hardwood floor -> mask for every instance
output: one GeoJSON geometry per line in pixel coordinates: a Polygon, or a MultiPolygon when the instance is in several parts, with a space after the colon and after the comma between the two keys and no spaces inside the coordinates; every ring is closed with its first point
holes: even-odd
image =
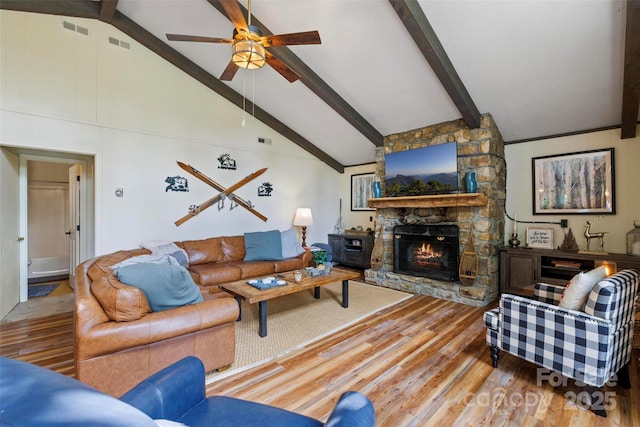
{"type": "MultiPolygon", "coordinates": [[[[320,419],[325,419],[341,393],[347,390],[360,390],[372,400],[376,409],[378,426],[472,425],[585,426],[640,426],[640,350],[634,350],[630,367],[632,390],[606,386],[604,392],[611,397],[607,418],[600,418],[581,408],[583,404],[577,397],[583,391],[568,380],[566,385],[551,386],[560,379],[552,377],[538,384],[536,366],[502,352],[498,369],[491,367],[482,318],[483,308],[470,307],[425,296],[415,296],[336,334],[268,363],[210,384],[207,388],[208,395],[223,394],[274,405],[320,419]]],[[[0,354],[32,362],[73,376],[71,315],[62,315],[43,320],[0,326],[0,354]]]]}

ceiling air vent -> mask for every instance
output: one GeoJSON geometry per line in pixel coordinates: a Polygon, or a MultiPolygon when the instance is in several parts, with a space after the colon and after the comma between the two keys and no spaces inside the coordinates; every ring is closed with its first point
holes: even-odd
{"type": "Polygon", "coordinates": [[[131,49],[130,43],[126,41],[120,40],[114,37],[110,36],[108,38],[108,42],[113,45],[129,50],[131,49]]]}
{"type": "Polygon", "coordinates": [[[68,21],[63,21],[63,28],[73,31],[86,36],[90,34],[88,28],[86,28],[68,21]]]}

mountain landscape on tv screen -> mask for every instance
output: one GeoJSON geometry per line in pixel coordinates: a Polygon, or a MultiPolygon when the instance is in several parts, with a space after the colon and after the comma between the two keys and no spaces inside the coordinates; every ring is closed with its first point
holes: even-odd
{"type": "Polygon", "coordinates": [[[416,175],[397,175],[393,178],[386,178],[385,185],[386,195],[391,197],[396,196],[415,195],[444,194],[453,192],[458,189],[458,179],[457,172],[449,173],[426,174],[416,175]]]}

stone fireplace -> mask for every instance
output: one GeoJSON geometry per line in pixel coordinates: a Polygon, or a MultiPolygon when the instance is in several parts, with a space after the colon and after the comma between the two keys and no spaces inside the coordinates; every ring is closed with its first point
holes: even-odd
{"type": "Polygon", "coordinates": [[[500,133],[491,116],[483,115],[480,128],[469,129],[462,120],[458,120],[392,135],[385,137],[384,145],[376,150],[376,173],[383,183],[383,195],[385,170],[384,154],[457,141],[459,182],[463,182],[467,172],[475,172],[477,179],[477,194],[459,194],[405,197],[391,197],[372,200],[371,206],[376,208],[376,234],[374,254],[382,254],[378,267],[365,270],[365,277],[368,282],[376,285],[423,294],[476,306],[486,306],[498,296],[498,261],[497,250],[503,244],[505,184],[504,144],[500,133]],[[471,234],[473,238],[478,262],[477,278],[468,286],[464,285],[457,279],[457,274],[451,277],[451,269],[457,272],[459,257],[471,234]],[[396,236],[401,235],[411,241],[416,239],[405,235],[411,233],[421,235],[444,235],[435,232],[433,226],[440,227],[449,238],[456,234],[457,241],[434,249],[410,244],[398,245],[396,236]],[[442,250],[456,247],[457,253],[441,254],[442,250]],[[414,262],[413,271],[407,268],[407,262],[414,262]],[[437,270],[436,274],[426,273],[428,269],[437,270]]]}

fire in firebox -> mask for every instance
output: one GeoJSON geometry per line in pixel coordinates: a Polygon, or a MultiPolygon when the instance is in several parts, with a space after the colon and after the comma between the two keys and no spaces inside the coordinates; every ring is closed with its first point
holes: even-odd
{"type": "Polygon", "coordinates": [[[443,280],[454,281],[458,280],[457,272],[458,268],[458,227],[454,225],[397,225],[394,229],[394,272],[399,273],[433,278],[443,280]]]}
{"type": "Polygon", "coordinates": [[[413,253],[413,260],[412,262],[419,266],[424,267],[440,268],[442,265],[443,250],[435,250],[433,245],[423,242],[422,245],[416,247],[413,253]]]}

